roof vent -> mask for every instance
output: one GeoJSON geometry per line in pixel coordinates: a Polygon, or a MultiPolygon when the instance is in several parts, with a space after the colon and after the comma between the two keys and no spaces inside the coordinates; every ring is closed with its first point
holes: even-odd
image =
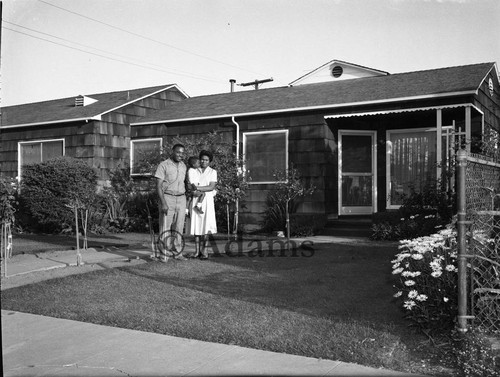
{"type": "Polygon", "coordinates": [[[89,105],[96,102],[98,101],[94,99],[86,96],[80,95],[75,98],[75,107],[81,107],[89,105]]]}
{"type": "Polygon", "coordinates": [[[343,68],[341,66],[337,65],[333,67],[331,73],[334,78],[339,78],[343,73],[343,68]]]}

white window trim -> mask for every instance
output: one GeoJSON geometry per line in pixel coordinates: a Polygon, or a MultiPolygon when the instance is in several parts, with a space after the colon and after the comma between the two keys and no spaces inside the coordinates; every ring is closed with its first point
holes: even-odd
{"type": "Polygon", "coordinates": [[[135,143],[146,142],[159,141],[160,143],[160,151],[163,147],[163,138],[159,137],[161,138],[152,138],[138,139],[134,139],[130,141],[130,162],[129,160],[130,166],[130,175],[133,176],[145,176],[152,175],[152,173],[133,173],[134,149],[133,147],[135,143]]]}
{"type": "MultiPolygon", "coordinates": [[[[23,145],[30,144],[42,143],[58,141],[62,141],[63,145],[63,154],[61,155],[65,156],[65,138],[60,138],[56,139],[44,139],[25,141],[18,142],[18,176],[17,178],[20,183],[22,171],[21,152],[21,148],[23,145]]],[[[41,154],[42,152],[43,146],[41,149],[41,154]]],[[[41,161],[41,157],[40,155],[40,159],[41,161]]]]}
{"type": "MultiPolygon", "coordinates": [[[[396,129],[386,131],[386,209],[399,209],[402,205],[395,205],[391,204],[390,193],[390,183],[391,179],[390,172],[390,155],[389,151],[390,145],[390,134],[401,134],[413,132],[436,132],[437,135],[437,127],[424,127],[420,128],[416,128],[396,129]]],[[[438,166],[436,166],[436,175],[437,173],[438,166]]]]}
{"type": "MultiPolygon", "coordinates": [[[[289,162],[288,152],[289,148],[289,130],[287,129],[285,130],[271,130],[261,131],[247,132],[243,132],[243,157],[244,165],[243,167],[245,172],[247,171],[245,162],[246,160],[247,139],[247,135],[251,135],[268,134],[284,133],[286,141],[285,146],[285,169],[288,170],[289,162]]],[[[256,182],[252,181],[247,182],[252,185],[263,184],[271,184],[282,183],[279,181],[260,181],[256,182]]]]}

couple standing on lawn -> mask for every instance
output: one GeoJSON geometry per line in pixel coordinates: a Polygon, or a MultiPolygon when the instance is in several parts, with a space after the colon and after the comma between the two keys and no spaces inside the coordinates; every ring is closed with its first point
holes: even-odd
{"type": "Polygon", "coordinates": [[[160,200],[160,242],[164,245],[166,250],[162,250],[162,256],[161,261],[167,261],[167,256],[171,255],[176,259],[184,260],[185,258],[182,254],[182,237],[186,215],[189,221],[186,222],[186,233],[195,236],[195,253],[192,258],[208,259],[208,253],[206,249],[207,234],[217,232],[215,215],[214,198],[216,192],[215,188],[217,181],[217,172],[209,166],[213,159],[213,155],[208,151],[201,151],[198,157],[190,157],[188,161],[190,166],[186,166],[184,162],[185,147],[181,144],[176,144],[172,149],[172,154],[168,159],[160,163],[155,174],[157,181],[157,190],[160,200]]]}

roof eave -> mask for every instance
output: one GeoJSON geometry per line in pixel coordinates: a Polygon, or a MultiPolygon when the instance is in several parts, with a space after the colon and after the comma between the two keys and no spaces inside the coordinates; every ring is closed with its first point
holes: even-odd
{"type": "Polygon", "coordinates": [[[13,128],[26,127],[39,126],[55,124],[69,123],[73,122],[86,121],[101,120],[101,116],[95,116],[91,117],[77,118],[70,119],[58,120],[41,122],[29,123],[22,124],[6,125],[7,126],[2,125],[1,124],[0,129],[6,129],[13,128]]]}
{"type": "Polygon", "coordinates": [[[106,111],[102,113],[98,114],[98,116],[102,116],[109,113],[117,110],[131,104],[154,95],[172,88],[175,88],[182,94],[187,98],[190,98],[184,91],[177,86],[177,84],[173,84],[158,90],[154,92],[136,99],[106,111]]]}
{"type": "Polygon", "coordinates": [[[229,117],[255,116],[269,114],[277,114],[289,112],[294,112],[332,109],[351,106],[362,106],[385,103],[392,103],[406,101],[413,101],[437,98],[453,97],[467,95],[476,95],[478,90],[469,90],[465,91],[418,96],[408,97],[402,97],[391,99],[357,102],[335,104],[316,106],[298,107],[273,110],[269,110],[241,113],[231,113],[209,116],[186,118],[178,118],[178,119],[136,122],[129,124],[133,126],[150,125],[180,122],[197,121],[201,120],[231,118],[229,117]]]}

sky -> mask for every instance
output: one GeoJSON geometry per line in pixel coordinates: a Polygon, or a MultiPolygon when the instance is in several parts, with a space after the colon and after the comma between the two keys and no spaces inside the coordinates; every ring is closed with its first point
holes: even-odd
{"type": "Polygon", "coordinates": [[[236,91],[254,89],[237,84],[273,78],[272,82],[262,84],[261,88],[283,86],[330,61],[336,59],[392,73],[405,72],[487,62],[500,62],[500,1],[493,0],[74,0],[3,0],[0,57],[0,105],[5,106],[82,95],[170,84],[176,84],[190,96],[229,92],[229,79],[236,79],[236,91]]]}

